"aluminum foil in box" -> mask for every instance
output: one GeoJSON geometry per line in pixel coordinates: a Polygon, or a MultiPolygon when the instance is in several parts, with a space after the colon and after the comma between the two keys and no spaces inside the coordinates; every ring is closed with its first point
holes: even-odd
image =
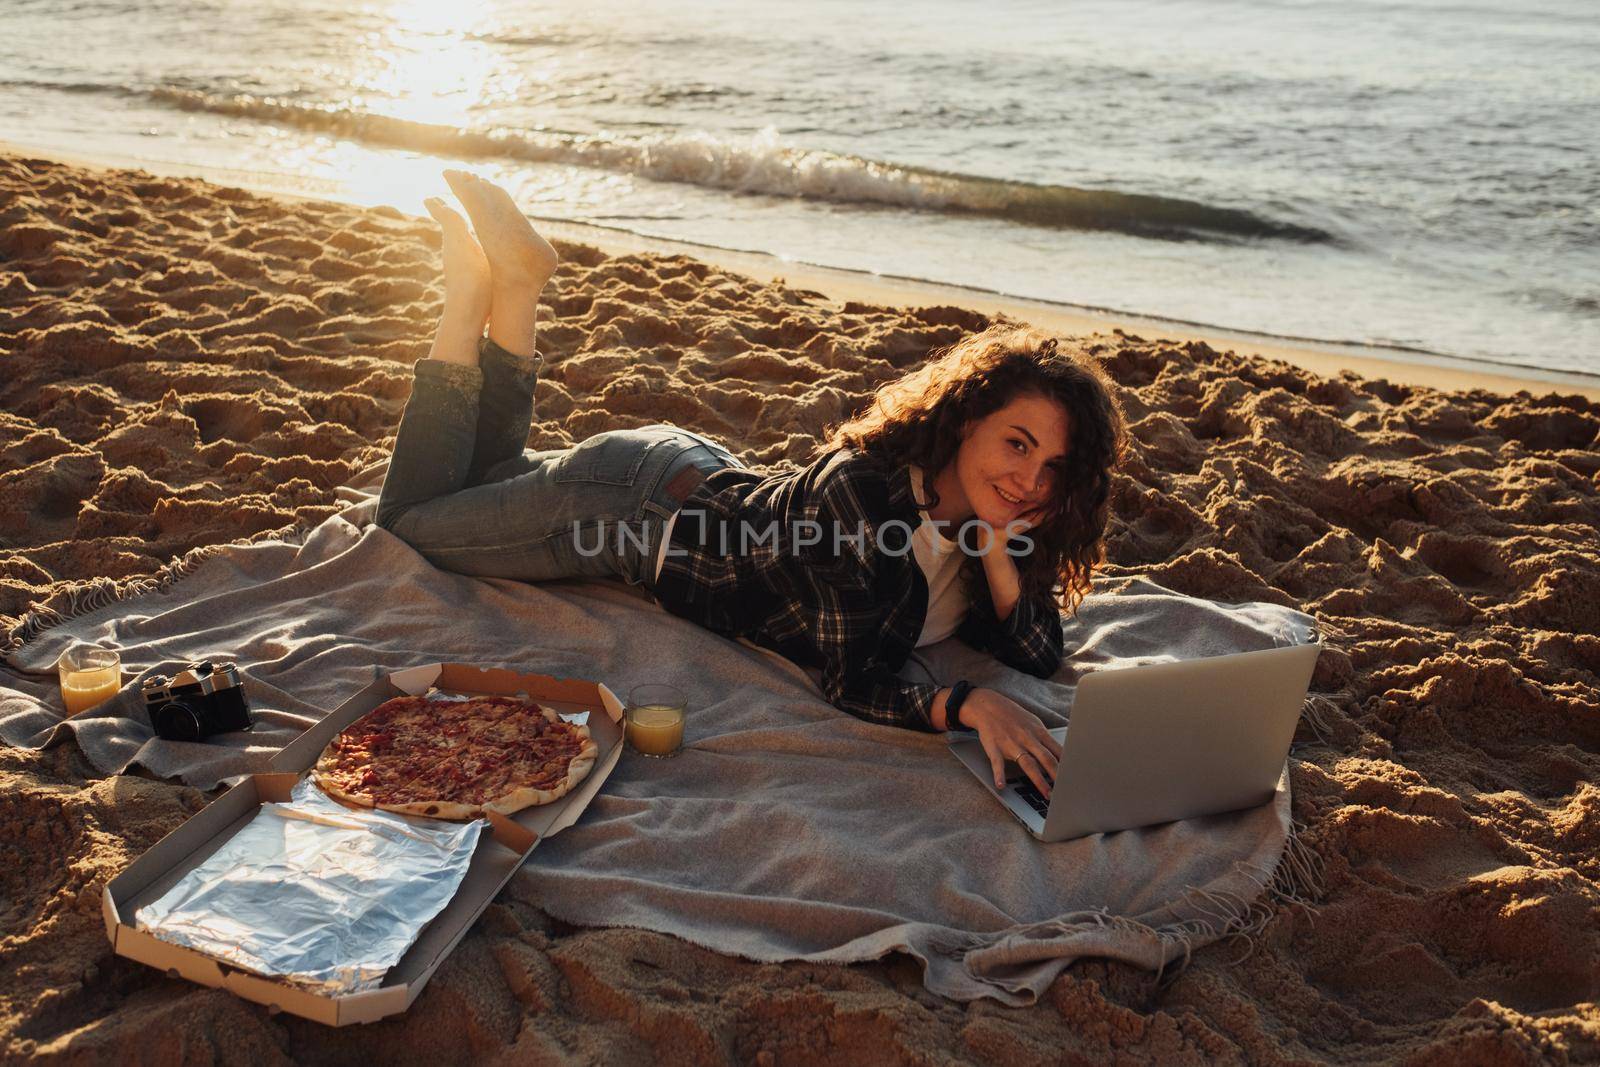
{"type": "Polygon", "coordinates": [[[158,900],[136,911],[136,927],[162,940],[196,950],[256,974],[282,979],[327,996],[372,990],[458,890],[486,822],[452,823],[342,806],[320,791],[308,776],[295,785],[288,803],[265,803],[249,823],[158,900]]]}

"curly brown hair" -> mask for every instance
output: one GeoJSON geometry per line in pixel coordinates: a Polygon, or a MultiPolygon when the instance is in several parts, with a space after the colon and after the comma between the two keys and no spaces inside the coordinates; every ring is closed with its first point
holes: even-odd
{"type": "MultiPolygon", "coordinates": [[[[923,469],[928,509],[939,502],[932,482],[956,458],[965,428],[1025,394],[1055,398],[1068,411],[1071,440],[1054,496],[1028,534],[1035,549],[1017,561],[1023,591],[1055,598],[1071,615],[1091,588],[1091,575],[1105,560],[1104,540],[1108,519],[1112,472],[1125,456],[1128,437],[1123,409],[1110,378],[1094,357],[1061,349],[1054,338],[1032,327],[998,324],[931,353],[927,362],[877,390],[866,410],[825,432],[819,454],[845,447],[923,469]]],[[[970,596],[975,575],[971,560],[963,571],[970,596]]]]}

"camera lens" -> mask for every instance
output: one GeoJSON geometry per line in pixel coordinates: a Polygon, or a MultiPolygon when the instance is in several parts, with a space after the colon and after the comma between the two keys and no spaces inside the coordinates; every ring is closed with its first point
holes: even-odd
{"type": "Polygon", "coordinates": [[[202,736],[202,727],[199,717],[195,711],[187,705],[179,702],[171,702],[161,706],[152,713],[152,723],[157,735],[167,740],[182,741],[199,741],[202,736]]]}

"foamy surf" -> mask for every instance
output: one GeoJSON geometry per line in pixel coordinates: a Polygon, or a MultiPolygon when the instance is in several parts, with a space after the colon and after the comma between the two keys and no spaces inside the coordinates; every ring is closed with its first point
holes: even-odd
{"type": "Polygon", "coordinates": [[[151,98],[179,108],[290,126],[370,144],[454,157],[492,157],[597,168],[667,182],[679,182],[728,191],[919,211],[972,214],[1050,228],[1112,231],[1141,237],[1184,240],[1277,239],[1314,243],[1334,240],[1325,230],[1263,217],[1251,212],[1162,196],[1020,182],[932,170],[785,144],[770,126],[743,142],[699,131],[645,137],[504,129],[472,130],[338,107],[241,94],[219,95],[165,86],[148,91],[151,98]]]}

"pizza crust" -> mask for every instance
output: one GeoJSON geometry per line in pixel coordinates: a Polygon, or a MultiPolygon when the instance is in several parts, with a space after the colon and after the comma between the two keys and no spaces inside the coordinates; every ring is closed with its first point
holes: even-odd
{"type": "Polygon", "coordinates": [[[549,790],[529,786],[517,788],[495,800],[481,805],[483,811],[493,811],[502,815],[509,816],[528,807],[550,803],[564,796],[584,780],[593,769],[599,751],[590,739],[582,750],[569,762],[567,776],[563,781],[549,790]]]}
{"type": "Polygon", "coordinates": [[[443,801],[421,801],[401,804],[391,803],[379,803],[372,806],[378,809],[408,815],[423,816],[445,820],[468,821],[480,817],[479,806],[443,801]]]}
{"type": "Polygon", "coordinates": [[[322,791],[335,800],[358,807],[371,808],[375,806],[371,796],[347,791],[330,780],[318,777],[316,783],[322,791]]]}

